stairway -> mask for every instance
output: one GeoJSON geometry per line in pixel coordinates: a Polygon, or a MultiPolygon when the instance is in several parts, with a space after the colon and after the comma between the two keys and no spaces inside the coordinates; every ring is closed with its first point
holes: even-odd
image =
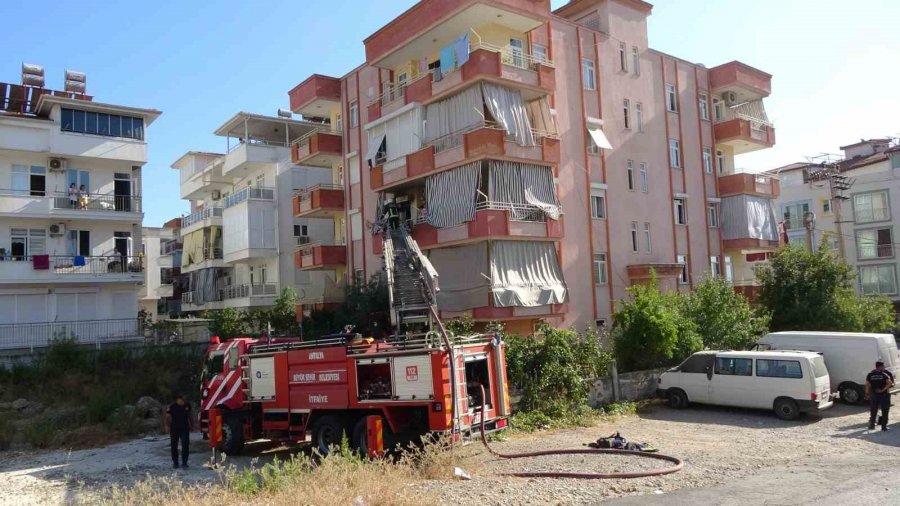
{"type": "Polygon", "coordinates": [[[392,310],[395,314],[398,331],[404,332],[407,326],[413,324],[429,324],[431,314],[430,310],[431,302],[426,295],[427,289],[424,285],[421,270],[421,264],[415,252],[409,249],[407,232],[402,227],[398,229],[391,229],[387,237],[393,247],[384,249],[393,253],[392,262],[393,273],[391,286],[392,298],[392,310]]]}

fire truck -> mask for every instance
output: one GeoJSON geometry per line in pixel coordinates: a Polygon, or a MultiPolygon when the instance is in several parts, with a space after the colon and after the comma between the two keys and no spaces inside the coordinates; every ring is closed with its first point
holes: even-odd
{"type": "Polygon", "coordinates": [[[276,340],[241,338],[209,346],[201,387],[201,430],[208,438],[210,409],[221,415],[221,436],[213,440],[224,453],[238,454],[247,441],[263,439],[303,443],[309,434],[314,447],[324,454],[346,434],[353,447],[367,454],[367,417],[378,416],[382,421],[385,448],[410,442],[430,433],[446,434],[459,439],[481,430],[482,416],[486,432],[506,428],[510,411],[504,343],[499,333],[456,336],[446,330],[439,319],[435,299],[438,288],[437,273],[403,228],[385,233],[385,266],[391,294],[391,319],[401,333],[377,340],[348,332],[309,342],[283,338],[276,340]]]}

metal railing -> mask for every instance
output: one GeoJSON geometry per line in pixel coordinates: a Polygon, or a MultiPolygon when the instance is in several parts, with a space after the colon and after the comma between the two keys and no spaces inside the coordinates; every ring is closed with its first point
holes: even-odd
{"type": "Polygon", "coordinates": [[[229,208],[248,200],[259,200],[274,201],[275,191],[273,188],[249,186],[224,199],[224,208],[229,208]]]}
{"type": "Polygon", "coordinates": [[[183,247],[183,243],[180,241],[168,241],[160,245],[160,254],[164,256],[166,255],[170,255],[177,252],[182,251],[183,247]]]}
{"type": "MultiPolygon", "coordinates": [[[[123,256],[119,255],[103,256],[70,256],[48,255],[49,263],[46,269],[36,266],[35,270],[46,270],[61,275],[92,275],[99,276],[111,274],[140,273],[144,272],[143,257],[139,256],[123,256]]],[[[41,255],[17,255],[8,253],[4,256],[0,257],[0,261],[19,262],[28,262],[36,264],[35,257],[41,257],[41,255]]]]}
{"type": "Polygon", "coordinates": [[[224,207],[219,206],[204,209],[200,211],[192,213],[189,215],[182,217],[181,227],[186,228],[193,224],[212,217],[222,217],[223,215],[224,207]]]}
{"type": "Polygon", "coordinates": [[[66,209],[96,211],[125,212],[141,212],[141,198],[136,196],[107,194],[93,194],[89,193],[74,195],[70,195],[65,192],[56,192],[52,197],[52,205],[53,209],[66,209]]]}
{"type": "Polygon", "coordinates": [[[321,190],[328,190],[343,191],[344,189],[343,185],[329,184],[317,184],[306,189],[296,190],[295,195],[302,201],[311,199],[311,195],[314,191],[321,190]]]}
{"type": "Polygon", "coordinates": [[[141,323],[137,317],[127,319],[114,319],[56,322],[0,324],[0,349],[32,349],[46,347],[55,341],[70,339],[82,344],[96,344],[99,348],[100,344],[122,342],[143,339],[143,331],[141,323]]]}
{"type": "Polygon", "coordinates": [[[229,147],[227,152],[229,153],[245,145],[255,146],[276,147],[290,147],[290,142],[282,141],[276,141],[268,139],[261,139],[251,138],[249,139],[243,139],[234,145],[229,147]]]}
{"type": "Polygon", "coordinates": [[[222,300],[226,300],[240,298],[268,296],[276,296],[278,293],[278,284],[243,284],[241,285],[227,286],[221,289],[221,294],[222,300]]]}
{"type": "Polygon", "coordinates": [[[317,247],[326,246],[346,246],[346,240],[342,238],[338,238],[330,241],[316,241],[314,242],[310,240],[304,241],[301,243],[299,240],[298,243],[297,250],[301,251],[301,254],[308,254],[309,250],[311,250],[317,247]]]}
{"type": "Polygon", "coordinates": [[[510,221],[535,222],[546,222],[546,217],[545,212],[539,207],[528,204],[519,204],[503,202],[489,201],[482,201],[476,204],[476,211],[481,210],[497,210],[508,211],[510,221]]]}
{"type": "Polygon", "coordinates": [[[751,126],[751,130],[762,131],[766,131],[768,127],[773,127],[772,123],[768,119],[762,99],[745,102],[733,106],[721,108],[723,114],[717,115],[715,123],[719,123],[736,119],[742,119],[750,122],[751,126]]]}
{"type": "MultiPolygon", "coordinates": [[[[436,153],[462,146],[464,141],[465,135],[473,131],[481,129],[486,129],[499,130],[504,132],[504,137],[506,141],[515,142],[515,138],[507,133],[504,127],[492,121],[483,121],[423,143],[423,148],[431,146],[434,146],[436,153]]],[[[558,134],[555,134],[541,130],[532,128],[531,131],[535,141],[535,146],[541,146],[544,138],[559,138],[558,134]]]]}

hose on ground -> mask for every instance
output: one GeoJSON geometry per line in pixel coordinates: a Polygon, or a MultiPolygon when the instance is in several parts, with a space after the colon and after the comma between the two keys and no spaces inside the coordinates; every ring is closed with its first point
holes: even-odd
{"type": "Polygon", "coordinates": [[[645,471],[605,473],[551,472],[540,471],[532,472],[516,472],[500,473],[501,475],[508,476],[532,478],[562,478],[585,479],[625,479],[658,476],[675,473],[683,469],[683,461],[675,457],[654,453],[635,451],[611,449],[575,449],[545,450],[521,453],[500,453],[492,449],[487,442],[485,427],[485,388],[481,386],[482,405],[481,410],[481,441],[489,453],[498,458],[505,459],[515,459],[528,458],[551,455],[560,455],[609,454],[623,456],[633,456],[666,461],[675,464],[668,467],[645,471]]]}

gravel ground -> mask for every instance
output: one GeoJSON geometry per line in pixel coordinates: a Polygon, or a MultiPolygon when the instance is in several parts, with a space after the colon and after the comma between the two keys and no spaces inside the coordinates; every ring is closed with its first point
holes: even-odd
{"type": "MultiPolygon", "coordinates": [[[[476,442],[463,451],[468,457],[462,465],[474,478],[469,481],[428,481],[418,486],[441,497],[446,504],[465,504],[473,500],[486,504],[512,505],[539,504],[581,505],[594,504],[610,498],[642,494],[665,501],[665,495],[677,490],[726,484],[784,467],[786,474],[823,472],[810,462],[839,462],[838,458],[883,459],[894,467],[898,463],[897,448],[900,444],[900,426],[887,433],[866,431],[867,410],[837,405],[819,417],[807,417],[795,422],[780,421],[771,412],[696,406],[680,411],[656,405],[638,415],[618,418],[593,428],[520,435],[491,445],[499,452],[512,453],[549,449],[578,448],[597,438],[619,431],[630,440],[652,442],[662,453],[683,459],[685,470],[672,475],[628,480],[588,480],[502,477],[498,473],[524,471],[622,472],[669,465],[664,461],[603,455],[595,456],[579,455],[503,460],[492,457],[476,442]]],[[[200,466],[209,455],[204,441],[193,441],[192,469],[174,472],[169,466],[167,437],[149,441],[138,440],[87,451],[0,452],[0,504],[62,504],[77,498],[83,499],[113,484],[126,485],[145,476],[175,476],[187,482],[210,482],[216,479],[215,473],[200,466]]],[[[253,457],[229,459],[240,467],[247,464],[253,457]]]]}

